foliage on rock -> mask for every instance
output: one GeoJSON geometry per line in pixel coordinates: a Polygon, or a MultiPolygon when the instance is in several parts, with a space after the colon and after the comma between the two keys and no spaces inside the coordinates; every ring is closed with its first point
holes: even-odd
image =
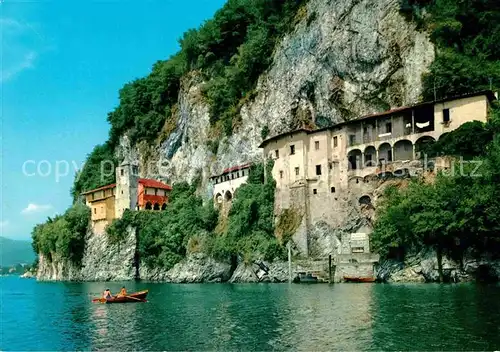
{"type": "Polygon", "coordinates": [[[279,215],[277,220],[276,229],[276,235],[282,245],[286,244],[290,240],[297,230],[302,222],[303,214],[299,209],[293,208],[283,209],[279,215]]]}
{"type": "Polygon", "coordinates": [[[90,210],[87,206],[77,203],[62,215],[58,215],[53,218],[50,218],[44,223],[36,225],[32,232],[32,243],[34,251],[39,254],[43,254],[50,262],[54,255],[69,260],[76,264],[80,263],[83,256],[85,243],[85,239],[90,221],[90,210]]]}
{"type": "Polygon", "coordinates": [[[270,173],[274,162],[270,161],[266,166],[267,178],[264,177],[264,164],[258,164],[251,167],[248,182],[237,189],[229,215],[225,234],[215,236],[212,240],[210,250],[211,254],[219,258],[226,258],[238,256],[248,263],[260,256],[260,259],[272,260],[286,257],[286,250],[278,241],[275,236],[274,217],[274,195],[276,184],[270,173]]]}
{"type": "MultiPolygon", "coordinates": [[[[432,247],[437,251],[439,266],[442,254],[447,254],[454,259],[461,261],[465,252],[471,250],[477,253],[489,252],[494,255],[500,255],[500,134],[496,130],[494,135],[487,143],[487,137],[484,141],[486,145],[483,150],[470,149],[479,156],[464,164],[456,164],[452,171],[440,172],[434,181],[413,180],[405,190],[390,187],[386,190],[383,202],[377,209],[377,221],[371,238],[373,249],[386,257],[402,256],[406,251],[432,247]]],[[[483,131],[476,125],[478,135],[491,135],[493,126],[497,126],[498,110],[488,124],[483,126],[483,131]]],[[[445,140],[450,144],[441,144],[442,150],[460,152],[461,148],[453,149],[457,144],[453,137],[462,137],[463,133],[458,133],[445,140]]]]}
{"type": "Polygon", "coordinates": [[[204,205],[201,198],[196,195],[196,186],[185,183],[178,183],[173,185],[173,190],[170,197],[170,201],[166,209],[162,211],[126,211],[121,219],[116,219],[107,229],[107,234],[111,243],[118,243],[123,240],[129,226],[136,229],[139,260],[149,268],[159,268],[170,269],[186,256],[189,241],[191,237],[197,237],[204,233],[212,233],[217,223],[218,213],[210,202],[204,205]]]}
{"type": "Polygon", "coordinates": [[[401,0],[401,10],[412,15],[412,20],[416,21],[429,31],[432,39],[437,45],[439,49],[435,60],[430,67],[430,73],[424,77],[424,99],[429,100],[458,95],[484,89],[498,89],[500,85],[500,48],[498,44],[500,39],[500,3],[496,0],[401,0]]]}

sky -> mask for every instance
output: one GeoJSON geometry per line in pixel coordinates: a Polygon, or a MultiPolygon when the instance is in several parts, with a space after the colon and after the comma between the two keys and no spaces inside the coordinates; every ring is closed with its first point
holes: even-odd
{"type": "Polygon", "coordinates": [[[118,105],[118,91],[126,83],[148,74],[156,61],[166,59],[179,50],[178,40],[187,29],[197,27],[212,16],[224,4],[226,0],[141,1],[93,0],[79,1],[55,0],[0,0],[0,118],[0,135],[1,147],[0,178],[1,192],[0,235],[13,239],[30,240],[33,225],[46,221],[47,217],[63,213],[71,204],[70,190],[77,169],[81,169],[86,157],[96,145],[106,141],[110,129],[105,116],[118,105]]]}

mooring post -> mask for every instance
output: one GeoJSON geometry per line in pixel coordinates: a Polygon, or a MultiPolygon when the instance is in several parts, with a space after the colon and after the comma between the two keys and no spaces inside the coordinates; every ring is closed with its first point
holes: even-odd
{"type": "Polygon", "coordinates": [[[330,253],[329,258],[329,284],[333,283],[332,282],[332,257],[330,253]]]}
{"type": "Polygon", "coordinates": [[[293,282],[292,281],[292,270],[291,253],[291,247],[290,242],[287,243],[288,251],[288,255],[289,273],[289,283],[293,282]]]}

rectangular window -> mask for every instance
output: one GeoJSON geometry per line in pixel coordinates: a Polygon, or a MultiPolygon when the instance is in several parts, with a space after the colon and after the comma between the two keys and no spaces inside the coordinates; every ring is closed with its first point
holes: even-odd
{"type": "Polygon", "coordinates": [[[94,214],[98,213],[97,212],[97,209],[95,207],[94,209],[94,214]]]}
{"type": "Polygon", "coordinates": [[[299,167],[295,167],[295,173],[297,177],[299,174],[299,167]]]}
{"type": "Polygon", "coordinates": [[[334,147],[335,149],[338,145],[338,138],[336,135],[333,140],[334,142],[334,147]]]}
{"type": "Polygon", "coordinates": [[[124,171],[125,170],[121,169],[121,176],[124,176],[124,171]]]}
{"type": "Polygon", "coordinates": [[[388,123],[386,123],[386,133],[392,133],[392,123],[390,122],[388,123]]]}
{"type": "Polygon", "coordinates": [[[243,169],[242,173],[242,177],[245,176],[245,171],[243,169]]]}
{"type": "Polygon", "coordinates": [[[321,175],[321,165],[316,165],[316,175],[321,175]]]}
{"type": "Polygon", "coordinates": [[[368,135],[368,127],[364,126],[363,129],[363,133],[365,136],[368,135]]]}
{"type": "Polygon", "coordinates": [[[239,178],[239,172],[237,172],[236,177],[239,178]]]}
{"type": "Polygon", "coordinates": [[[294,145],[290,145],[290,154],[293,155],[295,154],[295,146],[294,145]]]}
{"type": "Polygon", "coordinates": [[[349,135],[349,140],[350,146],[354,145],[356,140],[356,136],[354,135],[349,135]]]}
{"type": "Polygon", "coordinates": [[[154,190],[154,194],[157,195],[158,195],[158,190],[156,187],[154,190]]]}
{"type": "Polygon", "coordinates": [[[275,150],[275,158],[278,159],[279,157],[279,150],[275,150]]]}
{"type": "Polygon", "coordinates": [[[331,187],[331,193],[335,193],[335,187],[331,187]]]}
{"type": "Polygon", "coordinates": [[[315,141],[315,150],[319,150],[319,141],[315,141]]]}
{"type": "Polygon", "coordinates": [[[313,189],[313,194],[317,195],[315,194],[317,194],[317,189],[313,189]]]}
{"type": "Polygon", "coordinates": [[[446,123],[450,121],[450,109],[443,109],[443,122],[446,123]]]}
{"type": "Polygon", "coordinates": [[[280,177],[282,180],[283,176],[283,171],[280,171],[280,177]]]}
{"type": "Polygon", "coordinates": [[[234,175],[235,177],[234,173],[232,174],[231,175],[231,179],[234,179],[234,175]]]}

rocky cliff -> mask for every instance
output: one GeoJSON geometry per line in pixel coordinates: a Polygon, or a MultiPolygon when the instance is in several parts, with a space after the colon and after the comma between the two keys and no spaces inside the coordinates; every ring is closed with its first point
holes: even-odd
{"type": "MultiPolygon", "coordinates": [[[[403,262],[392,260],[388,260],[381,262],[376,269],[376,273],[377,279],[383,282],[439,282],[439,276],[436,252],[433,250],[424,250],[408,255],[403,262]]],[[[485,256],[475,257],[469,254],[460,263],[445,256],[442,261],[443,271],[443,279],[448,282],[488,281],[498,281],[500,278],[500,261],[485,256]]]]}
{"type": "MultiPolygon", "coordinates": [[[[255,93],[243,104],[239,123],[232,135],[218,140],[216,155],[208,145],[213,138],[213,129],[210,125],[209,106],[201,93],[205,83],[199,73],[191,72],[182,79],[176,111],[176,127],[162,143],[152,146],[142,143],[134,145],[124,135],[115,151],[118,159],[128,158],[139,163],[141,176],[160,179],[173,183],[179,181],[192,181],[200,175],[202,182],[201,193],[211,198],[209,177],[227,167],[261,159],[261,152],[258,147],[262,140],[261,130],[266,127],[272,136],[305,125],[319,127],[394,107],[418,102],[422,88],[421,78],[434,59],[434,47],[426,33],[418,31],[415,24],[406,20],[399,12],[400,4],[399,0],[310,0],[301,12],[295,29],[280,41],[274,52],[272,65],[259,79],[255,93]]],[[[117,280],[136,278],[178,282],[261,281],[265,275],[272,281],[284,281],[282,266],[278,265],[262,273],[260,268],[249,268],[242,263],[233,274],[229,265],[199,256],[191,256],[168,272],[138,268],[135,262],[135,234],[129,232],[126,242],[118,246],[109,246],[104,235],[89,234],[81,270],[56,259],[52,264],[41,258],[38,279],[117,280]]],[[[353,206],[351,219],[346,219],[346,226],[357,226],[364,221],[361,212],[353,206]]],[[[322,225],[317,225],[316,253],[323,253],[322,246],[330,240],[322,237],[322,225]]]]}

